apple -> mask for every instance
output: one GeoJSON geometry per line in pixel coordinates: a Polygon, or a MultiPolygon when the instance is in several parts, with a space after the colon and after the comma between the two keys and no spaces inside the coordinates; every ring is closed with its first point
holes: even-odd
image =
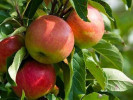
{"type": "Polygon", "coordinates": [[[86,22],[81,19],[76,12],[77,11],[72,11],[68,17],[67,20],[68,23],[72,29],[74,35],[75,41],[75,45],[76,45],[81,48],[88,48],[95,45],[96,44],[100,41],[104,33],[104,22],[102,17],[99,11],[93,7],[89,5],[88,6],[87,8],[88,12],[87,17],[90,21],[91,22],[86,22]]]}
{"type": "Polygon", "coordinates": [[[5,39],[0,42],[0,72],[6,72],[6,68],[7,70],[6,65],[7,58],[13,54],[14,53],[18,51],[24,44],[24,40],[22,36],[20,35],[14,35],[16,36],[12,36],[5,39]]]}
{"type": "Polygon", "coordinates": [[[37,61],[41,63],[48,64],[56,63],[61,61],[65,59],[65,58],[69,56],[74,46],[74,36],[70,26],[62,19],[58,17],[51,15],[45,15],[38,18],[34,21],[31,24],[27,30],[25,38],[25,41],[26,47],[30,55],[37,61]]]}
{"type": "MultiPolygon", "coordinates": [[[[13,87],[14,92],[18,95],[17,96],[21,97],[22,93],[22,91],[23,89],[28,100],[34,100],[41,97],[42,96],[43,96],[47,94],[52,91],[55,85],[56,77],[56,75],[55,70],[53,66],[49,64],[43,64],[38,62],[34,60],[29,60],[25,62],[23,66],[18,72],[16,78],[16,80],[17,86],[13,87]]],[[[54,91],[56,89],[55,87],[54,91]]]]}

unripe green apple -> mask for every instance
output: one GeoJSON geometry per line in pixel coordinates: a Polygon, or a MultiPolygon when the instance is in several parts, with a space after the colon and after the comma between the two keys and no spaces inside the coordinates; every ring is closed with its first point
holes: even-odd
{"type": "Polygon", "coordinates": [[[12,36],[5,39],[0,42],[0,72],[6,72],[6,64],[7,58],[11,56],[12,54],[16,52],[24,45],[24,41],[23,37],[19,35],[14,35],[16,36],[12,36]]]}
{"type": "Polygon", "coordinates": [[[86,22],[81,19],[76,12],[77,11],[73,11],[69,16],[67,19],[68,24],[69,24],[73,31],[75,40],[75,44],[81,48],[88,48],[95,45],[96,44],[100,41],[104,33],[104,22],[102,17],[99,11],[91,6],[89,4],[88,6],[88,14],[87,16],[90,21],[91,22],[86,22]]]}
{"type": "Polygon", "coordinates": [[[62,19],[58,17],[50,15],[47,15],[40,17],[31,23],[31,24],[28,29],[26,33],[25,42],[27,49],[30,55],[36,60],[41,63],[48,64],[56,63],[61,61],[65,59],[65,58],[69,56],[73,48],[74,44],[74,36],[70,26],[62,19]]]}
{"type": "Polygon", "coordinates": [[[15,87],[13,87],[14,92],[20,97],[21,97],[22,93],[22,91],[23,89],[28,100],[34,100],[41,97],[42,96],[46,95],[47,94],[52,91],[55,85],[56,77],[56,75],[55,70],[53,66],[49,64],[50,65],[43,64],[38,62],[34,60],[29,60],[23,65],[22,69],[19,70],[17,74],[16,79],[17,86],[15,87]]]}

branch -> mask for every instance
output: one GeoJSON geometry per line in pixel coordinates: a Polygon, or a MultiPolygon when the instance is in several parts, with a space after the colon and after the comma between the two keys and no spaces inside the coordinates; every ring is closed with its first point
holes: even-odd
{"type": "Polygon", "coordinates": [[[17,4],[16,3],[15,9],[16,7],[16,11],[18,15],[21,25],[23,26],[24,22],[23,24],[23,19],[21,15],[17,4]]]}
{"type": "Polygon", "coordinates": [[[58,10],[56,14],[54,14],[58,16],[63,7],[63,5],[62,3],[58,10]]]}
{"type": "Polygon", "coordinates": [[[63,14],[59,16],[62,18],[64,18],[62,17],[73,10],[73,7],[71,7],[69,8],[62,13],[63,14]]]}
{"type": "Polygon", "coordinates": [[[59,1],[55,0],[52,2],[52,6],[51,10],[50,15],[53,15],[56,5],[58,2],[59,1]]]}
{"type": "Polygon", "coordinates": [[[60,15],[61,19],[64,15],[64,12],[67,7],[67,6],[69,2],[69,0],[66,0],[65,4],[64,5],[63,9],[60,15]]]}

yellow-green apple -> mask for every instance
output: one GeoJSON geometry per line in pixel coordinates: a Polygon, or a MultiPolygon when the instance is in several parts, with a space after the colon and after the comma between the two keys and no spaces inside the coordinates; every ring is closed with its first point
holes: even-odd
{"type": "Polygon", "coordinates": [[[36,60],[41,63],[48,64],[56,63],[61,61],[65,59],[65,58],[69,56],[73,48],[74,44],[74,36],[70,26],[62,19],[58,17],[51,15],[45,15],[40,17],[31,23],[31,24],[27,30],[25,39],[25,43],[28,51],[31,56],[36,60]]]}
{"type": "Polygon", "coordinates": [[[100,41],[104,33],[104,22],[102,17],[99,11],[93,7],[89,5],[88,6],[87,8],[88,12],[87,17],[90,21],[91,22],[86,22],[81,19],[76,12],[77,11],[72,11],[68,18],[67,17],[67,21],[71,28],[72,28],[75,40],[75,44],[81,48],[88,48],[95,45],[96,44],[100,41]]]}
{"type": "Polygon", "coordinates": [[[18,51],[24,44],[24,40],[22,36],[20,35],[14,35],[16,36],[12,36],[5,39],[0,42],[0,72],[6,72],[6,64],[7,58],[13,54],[14,53],[18,51]]]}
{"type": "Polygon", "coordinates": [[[17,86],[13,87],[14,92],[18,95],[17,96],[21,97],[23,89],[28,100],[34,100],[41,97],[42,96],[43,96],[47,94],[52,91],[55,85],[56,77],[56,75],[55,70],[53,66],[49,64],[43,64],[38,62],[34,60],[27,60],[22,67],[18,72],[16,78],[16,80],[17,86]]]}

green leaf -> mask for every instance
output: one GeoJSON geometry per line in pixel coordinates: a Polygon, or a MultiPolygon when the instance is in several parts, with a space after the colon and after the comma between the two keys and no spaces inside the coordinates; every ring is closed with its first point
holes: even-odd
{"type": "Polygon", "coordinates": [[[16,54],[13,60],[13,62],[11,66],[9,67],[8,72],[11,78],[14,82],[16,82],[16,78],[17,72],[19,68],[22,61],[26,54],[26,50],[23,46],[16,54]]]}
{"type": "Polygon", "coordinates": [[[18,4],[20,7],[24,6],[24,3],[27,1],[23,0],[17,0],[18,4]]]}
{"type": "Polygon", "coordinates": [[[0,1],[0,9],[3,10],[8,10],[12,9],[12,5],[10,5],[10,4],[6,2],[2,2],[2,4],[0,1]]]}
{"type": "Polygon", "coordinates": [[[73,76],[73,55],[75,50],[73,50],[71,54],[68,58],[68,65],[64,63],[60,63],[63,71],[64,84],[65,94],[65,100],[68,100],[68,97],[71,89],[73,76]]]}
{"type": "Polygon", "coordinates": [[[21,100],[25,100],[25,93],[23,89],[22,93],[21,100]]]}
{"type": "Polygon", "coordinates": [[[90,5],[91,5],[100,11],[104,14],[109,18],[111,22],[112,28],[117,28],[116,20],[115,19],[112,14],[112,10],[110,6],[105,2],[101,0],[94,0],[92,1],[88,1],[90,5]]]}
{"type": "Polygon", "coordinates": [[[14,30],[12,25],[10,24],[2,24],[4,25],[0,25],[0,34],[6,34],[7,35],[13,32],[14,30]]]}
{"type": "Polygon", "coordinates": [[[47,15],[46,12],[45,12],[41,9],[37,9],[36,14],[35,12],[35,16],[36,18],[40,16],[47,15]]]}
{"type": "Polygon", "coordinates": [[[87,1],[89,0],[70,0],[70,1],[72,5],[75,9],[77,13],[80,17],[82,19],[85,21],[89,21],[89,19],[87,17],[87,12],[88,14],[87,7],[87,1]]]}
{"type": "Polygon", "coordinates": [[[92,0],[89,0],[88,3],[97,9],[104,14],[110,19],[113,21],[114,21],[114,19],[112,15],[112,11],[109,5],[106,3],[102,1],[97,2],[99,1],[96,2],[96,0],[90,1],[92,0]]]}
{"type": "Polygon", "coordinates": [[[132,0],[126,0],[128,8],[131,8],[132,4],[132,0]]]}
{"type": "Polygon", "coordinates": [[[0,25],[0,41],[8,37],[6,36],[10,34],[14,31],[14,28],[12,24],[8,23],[5,22],[6,19],[9,19],[7,18],[5,18],[4,21],[2,20],[3,21],[0,25]]]}
{"type": "Polygon", "coordinates": [[[62,100],[60,99],[53,94],[48,94],[47,97],[48,100],[62,100]]]}
{"type": "MultiPolygon", "coordinates": [[[[26,31],[26,28],[22,26],[18,28],[15,31],[13,30],[12,31],[14,31],[14,32],[13,32],[9,34],[9,32],[6,33],[4,33],[4,31],[2,30],[2,27],[0,27],[0,41],[4,40],[5,38],[10,37],[16,35],[17,34],[23,33],[24,31],[26,31]]],[[[10,31],[11,31],[11,30],[10,31]]],[[[5,31],[6,32],[6,31],[5,31]]]]}
{"type": "Polygon", "coordinates": [[[87,50],[83,50],[85,64],[87,68],[90,72],[95,78],[98,82],[102,88],[103,89],[105,89],[106,83],[106,78],[104,73],[102,69],[103,68],[99,68],[101,67],[95,62],[90,54],[89,55],[87,50]]]}
{"type": "Polygon", "coordinates": [[[120,35],[110,32],[105,34],[104,34],[102,39],[103,39],[110,42],[110,43],[118,45],[124,46],[124,42],[120,35]]]}
{"type": "Polygon", "coordinates": [[[94,92],[85,96],[84,97],[82,100],[109,100],[109,97],[107,95],[103,94],[104,95],[97,93],[94,92]]]}
{"type": "Polygon", "coordinates": [[[9,37],[11,36],[15,36],[14,35],[22,33],[26,31],[26,28],[22,26],[18,28],[14,31],[14,32],[9,35],[9,37]]]}
{"type": "Polygon", "coordinates": [[[7,12],[0,10],[0,23],[8,17],[10,16],[7,12]]]}
{"type": "Polygon", "coordinates": [[[113,68],[115,68],[119,70],[122,70],[123,64],[123,58],[121,54],[117,48],[113,45],[104,40],[101,40],[98,44],[93,47],[95,51],[99,53],[101,55],[109,62],[113,65],[113,68]]]}
{"type": "MultiPolygon", "coordinates": [[[[9,37],[22,33],[26,31],[26,28],[22,26],[18,28],[13,32],[8,35],[5,34],[7,33],[0,32],[0,41],[4,40],[5,38],[9,37]]],[[[1,26],[0,28],[1,30],[1,26]]]]}
{"type": "Polygon", "coordinates": [[[131,8],[132,4],[132,0],[122,0],[124,3],[125,4],[129,7],[127,8],[131,8]]]}
{"type": "Polygon", "coordinates": [[[98,92],[101,94],[105,94],[109,96],[109,100],[120,100],[118,97],[114,96],[116,94],[112,95],[114,94],[110,92],[105,91],[107,92],[104,91],[102,92],[98,92]]]}
{"type": "Polygon", "coordinates": [[[8,91],[6,87],[5,88],[5,84],[0,84],[0,91],[8,91]]]}
{"type": "Polygon", "coordinates": [[[5,18],[0,25],[7,23],[13,24],[13,26],[17,27],[22,25],[17,21],[17,20],[12,17],[7,17],[9,18],[5,18]]]}
{"type": "Polygon", "coordinates": [[[86,81],[85,72],[86,74],[85,68],[86,70],[85,65],[85,63],[84,63],[82,51],[78,48],[76,48],[75,51],[73,58],[73,77],[72,86],[68,100],[79,100],[85,95],[86,91],[86,84],[85,79],[86,81]]]}
{"type": "Polygon", "coordinates": [[[114,65],[108,60],[104,57],[105,56],[100,55],[100,66],[103,68],[114,68],[114,65]]]}
{"type": "Polygon", "coordinates": [[[26,10],[24,15],[30,19],[33,17],[36,12],[36,11],[41,3],[44,1],[42,0],[31,0],[26,10]]]}
{"type": "Polygon", "coordinates": [[[107,93],[109,97],[109,100],[121,100],[119,98],[115,96],[110,93],[107,93]]]}
{"type": "Polygon", "coordinates": [[[110,68],[103,68],[103,70],[105,73],[107,78],[108,84],[107,85],[107,89],[110,91],[120,91],[118,92],[122,91],[125,91],[129,89],[133,88],[133,80],[129,79],[124,73],[118,70],[110,68]]]}
{"type": "Polygon", "coordinates": [[[7,37],[8,34],[12,33],[14,29],[13,30],[13,26],[9,23],[2,23],[7,19],[8,19],[10,15],[6,12],[2,11],[0,11],[0,41],[7,37]]]}
{"type": "MultiPolygon", "coordinates": [[[[3,83],[3,88],[5,88],[5,90],[0,90],[0,100],[19,100],[18,96],[17,98],[16,96],[12,90],[11,88],[11,84],[7,83],[5,83],[7,84],[3,83]]],[[[1,89],[1,84],[0,87],[1,89]]]]}
{"type": "Polygon", "coordinates": [[[113,98],[115,99],[111,99],[114,100],[121,100],[117,97],[113,98]]]}
{"type": "Polygon", "coordinates": [[[13,86],[17,85],[16,84],[11,78],[8,72],[8,68],[12,65],[14,57],[16,53],[15,51],[15,53],[11,55],[11,56],[7,58],[6,64],[7,66],[6,65],[7,69],[6,78],[11,85],[13,86]]]}
{"type": "MultiPolygon", "coordinates": [[[[20,26],[21,26],[19,22],[13,18],[11,17],[9,17],[5,18],[7,17],[3,18],[3,19],[0,24],[0,41],[1,41],[6,38],[9,37],[7,36],[13,32],[14,34],[13,30],[14,32],[14,28],[20,26]]],[[[1,14],[1,13],[0,12],[0,14],[1,14]]]]}

